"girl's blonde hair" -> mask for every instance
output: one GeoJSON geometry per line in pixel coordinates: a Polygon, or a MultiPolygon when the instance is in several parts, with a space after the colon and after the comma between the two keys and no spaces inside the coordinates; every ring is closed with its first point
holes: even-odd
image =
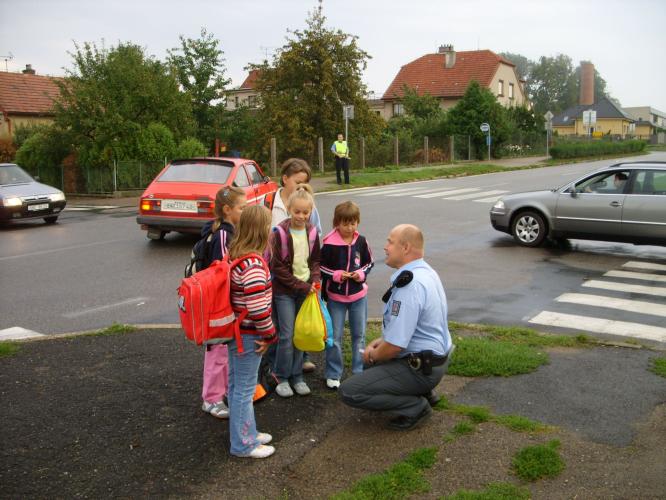
{"type": "Polygon", "coordinates": [[[347,222],[356,222],[360,224],[360,208],[354,202],[350,201],[346,201],[339,204],[335,207],[333,221],[333,227],[337,227],[339,224],[347,222]]]}
{"type": "Polygon", "coordinates": [[[311,174],[312,176],[311,168],[305,160],[298,158],[289,158],[282,164],[281,169],[280,184],[284,187],[283,177],[285,176],[290,177],[298,173],[307,173],[307,182],[311,181],[311,174]]]}
{"type": "Polygon", "coordinates": [[[234,232],[234,236],[229,249],[229,255],[232,260],[251,253],[263,254],[267,246],[270,234],[272,217],[270,212],[266,207],[259,205],[253,205],[243,209],[238,226],[234,232]]]}
{"type": "Polygon", "coordinates": [[[307,200],[311,207],[311,210],[314,206],[314,199],[313,195],[314,193],[312,187],[308,184],[300,184],[296,190],[289,196],[287,203],[287,209],[289,210],[295,200],[300,199],[307,200]]]}
{"type": "Polygon", "coordinates": [[[233,208],[238,203],[240,199],[246,196],[245,192],[242,188],[234,186],[230,186],[222,188],[217,192],[215,201],[214,210],[215,220],[212,229],[213,233],[218,230],[224,219],[224,215],[223,208],[225,205],[233,208]]]}

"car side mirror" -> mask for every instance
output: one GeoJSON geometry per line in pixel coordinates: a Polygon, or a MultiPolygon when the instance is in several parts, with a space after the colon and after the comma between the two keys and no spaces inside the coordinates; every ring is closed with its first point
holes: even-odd
{"type": "Polygon", "coordinates": [[[572,198],[576,198],[578,193],[577,192],[575,186],[572,186],[571,190],[570,188],[570,194],[572,198]]]}
{"type": "Polygon", "coordinates": [[[268,176],[266,174],[263,178],[263,182],[265,183],[269,183],[271,180],[272,179],[268,176]]]}

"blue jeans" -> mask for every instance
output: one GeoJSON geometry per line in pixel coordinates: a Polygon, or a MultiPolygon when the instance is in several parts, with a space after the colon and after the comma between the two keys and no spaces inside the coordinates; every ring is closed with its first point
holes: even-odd
{"type": "Polygon", "coordinates": [[[230,438],[231,442],[230,454],[241,456],[248,454],[259,445],[257,441],[257,432],[254,411],[253,402],[261,356],[255,353],[257,336],[251,335],[241,335],[243,352],[239,354],[236,340],[228,344],[229,356],[228,393],[230,438]]]}
{"type": "Polygon", "coordinates": [[[334,337],[334,345],[326,349],[326,359],[325,378],[340,380],[343,372],[343,358],[342,347],[345,318],[348,312],[352,343],[352,370],[354,374],[363,372],[363,357],[359,350],[365,348],[365,334],[367,318],[367,296],[353,302],[347,303],[339,302],[329,299],[327,306],[333,323],[334,337]]]}
{"type": "Polygon", "coordinates": [[[303,360],[303,352],[297,349],[293,343],[294,326],[297,313],[301,306],[306,296],[305,294],[287,295],[275,294],[274,299],[277,312],[278,326],[279,331],[274,363],[273,367],[273,371],[279,382],[291,381],[293,385],[303,381],[303,374],[302,370],[303,360]]]}

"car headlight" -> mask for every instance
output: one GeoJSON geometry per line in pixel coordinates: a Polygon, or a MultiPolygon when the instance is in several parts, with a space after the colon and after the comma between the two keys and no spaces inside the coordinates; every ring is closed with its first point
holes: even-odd
{"type": "Polygon", "coordinates": [[[54,202],[61,201],[65,200],[65,196],[64,193],[60,192],[52,194],[49,195],[50,201],[54,202]]]}
{"type": "Polygon", "coordinates": [[[17,197],[12,197],[10,198],[3,198],[2,202],[5,207],[10,207],[21,206],[22,202],[21,198],[17,197]]]}
{"type": "Polygon", "coordinates": [[[505,204],[503,200],[499,200],[494,204],[493,209],[496,210],[504,210],[505,208],[505,204]]]}

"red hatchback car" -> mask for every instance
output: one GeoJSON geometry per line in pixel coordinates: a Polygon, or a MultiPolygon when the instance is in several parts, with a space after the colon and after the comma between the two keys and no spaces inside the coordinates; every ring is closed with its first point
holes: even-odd
{"type": "Polygon", "coordinates": [[[245,189],[248,204],[257,204],[262,203],[266,194],[277,191],[278,185],[265,176],[257,164],[252,160],[236,158],[193,158],[174,160],[164,168],[146,189],[141,197],[137,221],[150,239],[163,239],[166,233],[173,231],[199,234],[204,224],[214,217],[214,200],[219,189],[226,186],[237,186],[245,189]]]}

